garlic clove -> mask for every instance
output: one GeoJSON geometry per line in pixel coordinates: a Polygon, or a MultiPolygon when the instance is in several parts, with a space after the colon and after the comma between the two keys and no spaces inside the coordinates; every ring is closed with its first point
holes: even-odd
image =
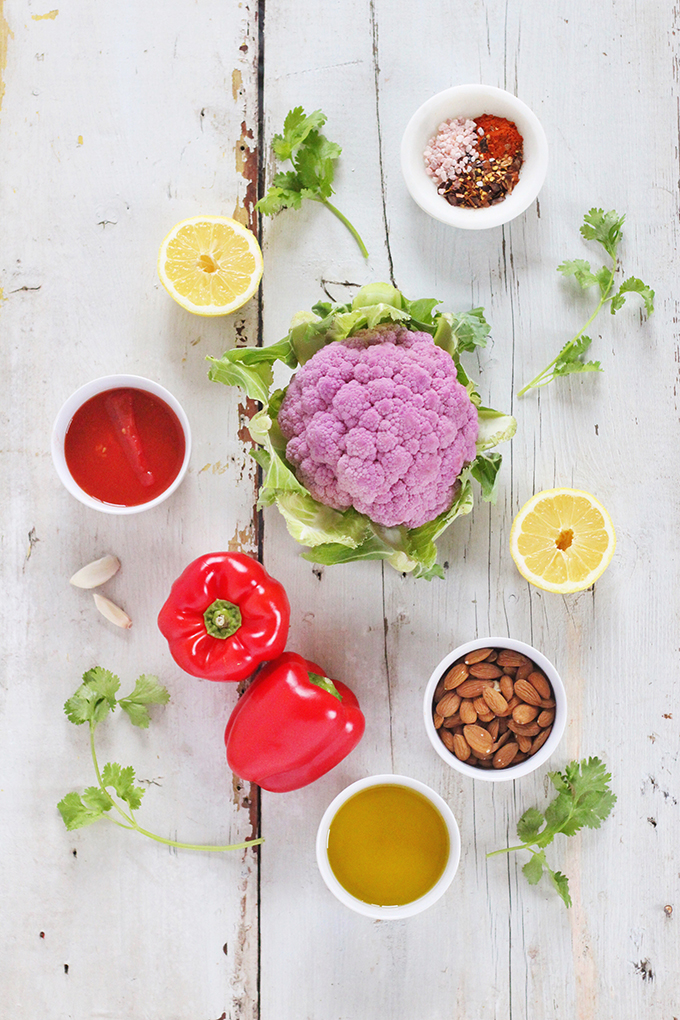
{"type": "Polygon", "coordinates": [[[109,599],[94,592],[93,597],[96,606],[100,613],[110,622],[119,627],[128,629],[132,626],[132,622],[129,616],[118,606],[109,599]]]}
{"type": "Polygon", "coordinates": [[[119,559],[112,554],[108,554],[88,564],[76,572],[70,579],[70,584],[83,589],[89,589],[100,586],[116,574],[121,565],[119,559]]]}

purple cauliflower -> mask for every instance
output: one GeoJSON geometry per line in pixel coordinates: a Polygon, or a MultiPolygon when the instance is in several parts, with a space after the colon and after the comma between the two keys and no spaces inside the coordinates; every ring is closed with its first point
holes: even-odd
{"type": "Polygon", "coordinates": [[[477,413],[465,388],[457,381],[455,365],[450,355],[435,345],[430,334],[410,331],[400,326],[389,325],[361,331],[347,340],[332,342],[317,352],[293,377],[279,411],[278,422],[287,441],[286,455],[300,481],[317,501],[341,511],[353,507],[381,526],[419,527],[452,506],[456,481],[464,465],[474,459],[478,425],[477,413]]]}

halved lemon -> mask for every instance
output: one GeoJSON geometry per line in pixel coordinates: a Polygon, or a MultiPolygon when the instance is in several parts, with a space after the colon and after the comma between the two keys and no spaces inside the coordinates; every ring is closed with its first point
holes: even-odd
{"type": "Polygon", "coordinates": [[[602,574],[611,560],[616,546],[616,538],[611,518],[602,504],[592,495],[584,491],[565,488],[557,488],[536,493],[522,508],[513,522],[510,537],[511,556],[523,577],[538,588],[555,593],[573,593],[590,587],[602,574]]]}
{"type": "Polygon", "coordinates": [[[165,238],[159,251],[158,270],[160,279],[171,296],[186,310],[205,316],[223,315],[235,311],[250,299],[258,287],[263,271],[263,262],[261,250],[253,233],[236,220],[220,216],[196,216],[178,223],[165,238]]]}

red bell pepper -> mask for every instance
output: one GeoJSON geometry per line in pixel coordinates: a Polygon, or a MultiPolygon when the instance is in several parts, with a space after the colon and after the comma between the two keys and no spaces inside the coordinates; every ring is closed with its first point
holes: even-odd
{"type": "Polygon", "coordinates": [[[216,681],[240,681],[252,674],[261,662],[275,658],[283,652],[288,635],[290,608],[283,586],[269,575],[261,564],[248,555],[234,552],[219,552],[202,556],[192,562],[174,583],[169,596],[158,616],[158,626],[168,641],[171,654],[178,665],[193,676],[216,681]]]}
{"type": "Polygon", "coordinates": [[[253,782],[268,791],[281,792],[298,789],[318,779],[345,758],[359,742],[364,732],[365,720],[355,696],[344,684],[328,679],[320,667],[295,653],[288,652],[263,667],[234,708],[225,731],[227,761],[233,772],[242,779],[253,782]]]}

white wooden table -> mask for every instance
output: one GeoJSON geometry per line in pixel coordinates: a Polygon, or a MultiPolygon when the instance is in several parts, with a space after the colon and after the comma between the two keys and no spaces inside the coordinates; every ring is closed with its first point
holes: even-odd
{"type": "Polygon", "coordinates": [[[0,772],[0,1020],[218,1020],[629,1020],[680,1017],[678,708],[680,594],[677,551],[680,348],[677,322],[679,14],[671,0],[544,3],[538,0],[279,2],[65,0],[56,11],[35,0],[0,0],[0,314],[3,399],[1,558],[3,589],[0,772]],[[505,452],[497,506],[478,505],[441,542],[447,579],[427,584],[372,563],[316,570],[301,558],[277,514],[253,515],[256,475],[241,425],[248,412],[237,393],[208,382],[206,358],[240,342],[269,344],[285,334],[291,315],[327,294],[344,301],[362,283],[391,278],[411,297],[438,296],[446,308],[486,307],[494,339],[477,364],[484,401],[516,414],[519,432],[505,452]],[[257,553],[291,594],[290,645],[354,687],[367,717],[366,738],[353,754],[320,781],[296,793],[261,796],[231,777],[223,757],[222,730],[237,697],[236,688],[191,680],[174,665],[154,620],[173,580],[195,555],[227,547],[257,553]],[[555,842],[550,857],[570,878],[574,905],[568,912],[549,886],[528,887],[516,858],[486,860],[486,851],[506,845],[524,808],[546,803],[547,766],[520,782],[496,785],[464,781],[432,752],[420,718],[422,687],[437,661],[463,639],[496,633],[523,638],[546,652],[564,676],[570,705],[567,732],[551,766],[596,753],[610,765],[618,804],[602,830],[555,842]],[[534,109],[548,133],[552,162],[539,202],[509,226],[480,233],[456,232],[425,217],[406,194],[397,154],[409,115],[428,97],[449,85],[473,81],[506,87],[534,109]],[[315,867],[314,835],[325,806],[349,781],[384,770],[414,776],[442,792],[459,820],[464,851],[455,884],[433,909],[406,922],[373,922],[347,911],[327,892],[315,867]],[[193,317],[171,302],[155,276],[158,244],[172,224],[197,212],[233,215],[254,226],[258,178],[271,179],[271,136],[293,105],[326,111],[328,136],[344,146],[336,180],[337,204],[359,228],[372,256],[365,264],[347,231],[315,204],[262,223],[265,272],[261,294],[235,317],[212,321],[193,317]],[[80,383],[111,372],[132,372],[159,380],[180,398],[192,421],[195,445],[189,474],[175,497],[148,514],[119,519],[85,509],[59,485],[49,455],[49,431],[60,404],[80,383]],[[157,673],[173,695],[147,732],[113,718],[101,731],[102,757],[133,764],[149,789],[141,815],[147,826],[172,838],[210,842],[265,835],[263,850],[216,855],[175,852],[104,823],[67,834],[55,805],[64,794],[92,782],[86,734],[66,721],[61,706],[94,663],[116,671],[127,687],[141,671],[157,673]],[[611,512],[619,535],[616,556],[595,589],[569,598],[546,595],[522,582],[508,554],[508,526],[534,490],[571,484],[594,492],[611,512]],[[597,321],[593,350],[605,374],[565,380],[519,401],[513,396],[584,322],[590,304],[554,272],[562,259],[594,256],[577,233],[584,211],[594,205],[626,212],[623,268],[655,286],[657,311],[648,323],[630,307],[597,321]],[[129,633],[112,628],[67,580],[77,567],[111,550],[124,566],[106,590],[134,619],[129,633]]]}

